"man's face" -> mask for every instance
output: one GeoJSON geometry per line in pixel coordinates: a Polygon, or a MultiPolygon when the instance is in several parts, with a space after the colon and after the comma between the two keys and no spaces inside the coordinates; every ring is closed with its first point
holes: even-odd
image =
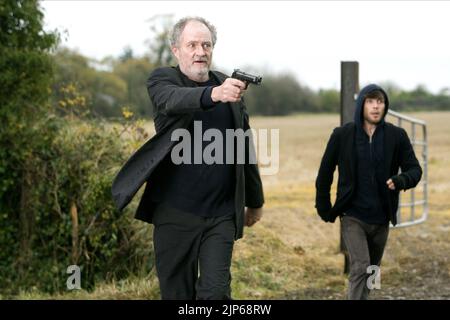
{"type": "Polygon", "coordinates": [[[211,64],[213,47],[211,33],[207,27],[202,23],[198,21],[189,21],[186,25],[181,35],[177,46],[172,47],[172,51],[178,61],[181,71],[190,79],[199,82],[203,82],[208,80],[208,72],[211,64]]]}
{"type": "Polygon", "coordinates": [[[364,104],[364,110],[363,117],[364,115],[364,120],[371,124],[377,124],[380,122],[384,115],[385,109],[385,104],[384,99],[368,98],[366,98],[364,104]]]}

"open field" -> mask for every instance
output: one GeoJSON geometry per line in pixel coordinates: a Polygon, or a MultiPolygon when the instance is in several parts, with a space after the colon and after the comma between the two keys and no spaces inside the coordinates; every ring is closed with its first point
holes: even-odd
{"type": "MultiPolygon", "coordinates": [[[[342,275],[343,257],[338,253],[339,233],[339,223],[329,224],[323,223],[316,214],[314,208],[314,182],[321,157],[332,128],[339,124],[339,117],[331,115],[301,115],[290,118],[270,118],[253,121],[253,127],[280,127],[280,170],[278,175],[263,177],[267,197],[266,216],[259,227],[269,233],[293,251],[297,257],[289,256],[293,261],[279,262],[281,258],[274,258],[274,269],[279,271],[280,282],[286,273],[291,273],[294,277],[286,280],[285,285],[280,287],[277,293],[271,292],[273,298],[313,299],[344,298],[346,278],[342,275]]],[[[448,195],[450,188],[448,176],[450,165],[450,113],[416,113],[409,115],[426,121],[428,126],[429,158],[429,218],[427,222],[413,227],[394,229],[391,232],[382,267],[382,290],[374,292],[373,298],[402,298],[423,299],[450,298],[450,201],[448,195]]],[[[237,247],[247,250],[252,250],[244,239],[237,247]]]]}
{"type": "MultiPolygon", "coordinates": [[[[339,115],[307,115],[284,117],[252,118],[251,123],[254,128],[280,128],[280,169],[277,175],[263,177],[266,199],[264,219],[251,229],[247,229],[245,237],[237,242],[232,266],[234,299],[344,299],[346,292],[346,276],[342,274],[344,257],[338,252],[339,242],[339,223],[329,224],[322,222],[315,212],[314,205],[315,190],[314,183],[322,153],[332,129],[339,125],[339,115]]],[[[376,290],[371,297],[375,299],[450,299],[450,112],[421,112],[407,114],[426,121],[428,125],[429,157],[428,175],[429,179],[429,218],[425,223],[405,228],[392,229],[381,268],[381,290],[376,290]]],[[[158,285],[153,273],[145,279],[129,279],[123,282],[102,284],[93,292],[81,291],[53,296],[30,292],[23,293],[17,298],[108,299],[158,299],[158,285]]]]}

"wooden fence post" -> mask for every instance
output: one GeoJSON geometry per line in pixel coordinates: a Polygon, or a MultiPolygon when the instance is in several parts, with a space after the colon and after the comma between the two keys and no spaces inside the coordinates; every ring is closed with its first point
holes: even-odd
{"type": "MultiPolygon", "coordinates": [[[[356,97],[359,91],[359,66],[358,62],[354,61],[341,61],[341,73],[340,118],[340,124],[341,126],[352,121],[354,116],[355,107],[355,103],[356,97]]],[[[340,250],[344,255],[344,273],[348,274],[349,270],[349,260],[347,251],[343,240],[342,231],[342,224],[340,227],[340,250]]]]}

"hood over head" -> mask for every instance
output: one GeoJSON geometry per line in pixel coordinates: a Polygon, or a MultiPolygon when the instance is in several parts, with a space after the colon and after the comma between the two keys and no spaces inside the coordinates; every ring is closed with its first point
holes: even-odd
{"type": "Polygon", "coordinates": [[[363,110],[365,98],[366,95],[371,92],[377,90],[381,91],[383,93],[385,101],[385,109],[384,114],[379,124],[383,124],[384,123],[384,119],[388,111],[389,105],[389,100],[387,94],[384,89],[379,86],[375,84],[370,84],[366,86],[360,91],[360,92],[356,101],[356,105],[354,117],[354,121],[357,127],[362,128],[363,122],[363,110]]]}

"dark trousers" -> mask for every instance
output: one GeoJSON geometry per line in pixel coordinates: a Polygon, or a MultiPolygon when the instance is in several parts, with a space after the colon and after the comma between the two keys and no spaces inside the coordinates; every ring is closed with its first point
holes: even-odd
{"type": "Polygon", "coordinates": [[[355,300],[367,300],[370,291],[367,285],[367,279],[371,274],[367,272],[368,266],[373,265],[380,266],[389,231],[389,224],[382,225],[368,224],[352,216],[344,215],[341,219],[343,237],[346,248],[348,252],[350,263],[349,285],[348,292],[348,299],[355,300]]]}
{"type": "Polygon", "coordinates": [[[182,299],[186,300],[203,299],[212,299],[216,300],[231,299],[231,277],[230,270],[235,231],[234,214],[230,214],[225,216],[206,218],[177,210],[161,203],[155,210],[153,219],[154,229],[153,237],[156,263],[156,269],[159,281],[162,299],[182,299]]]}

